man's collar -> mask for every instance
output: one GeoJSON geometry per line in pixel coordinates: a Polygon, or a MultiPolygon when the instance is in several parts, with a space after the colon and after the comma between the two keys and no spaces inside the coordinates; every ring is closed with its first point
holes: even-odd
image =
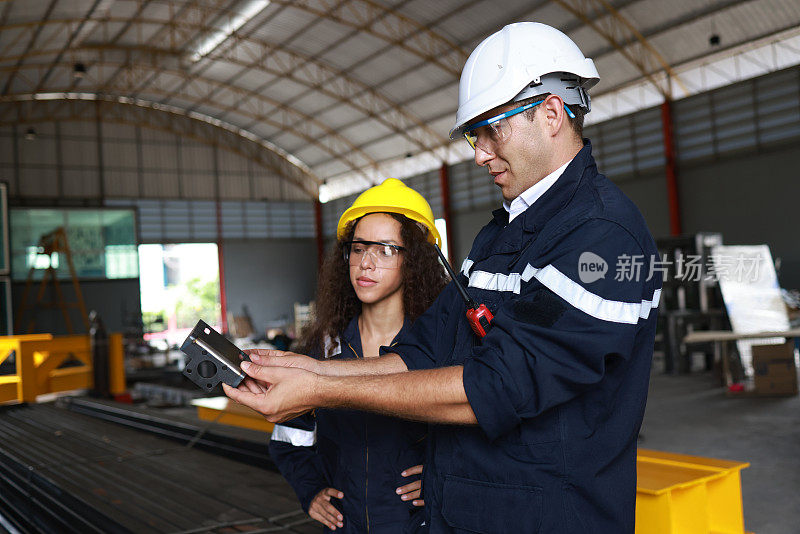
{"type": "Polygon", "coordinates": [[[502,227],[506,226],[509,222],[509,213],[503,208],[499,208],[492,211],[492,213],[494,220],[498,225],[502,227]]]}
{"type": "Polygon", "coordinates": [[[554,185],[572,160],[570,160],[531,186],[510,202],[506,201],[503,202],[503,208],[508,212],[510,221],[514,219],[537,201],[548,189],[554,185]]]}
{"type": "MultiPolygon", "coordinates": [[[[540,228],[561,209],[573,196],[586,168],[595,164],[591,154],[591,143],[589,139],[583,138],[584,146],[566,167],[559,178],[537,201],[537,209],[526,209],[519,217],[525,231],[533,232],[536,228],[540,228]]],[[[502,227],[509,225],[509,213],[503,208],[498,208],[492,212],[495,223],[502,227]]]]}
{"type": "Polygon", "coordinates": [[[523,226],[526,231],[534,231],[534,228],[540,228],[568,203],[574,196],[586,168],[595,165],[591,152],[591,143],[589,139],[583,138],[583,147],[567,166],[555,184],[546,191],[538,200],[536,209],[528,209],[520,216],[523,220],[523,226]]]}

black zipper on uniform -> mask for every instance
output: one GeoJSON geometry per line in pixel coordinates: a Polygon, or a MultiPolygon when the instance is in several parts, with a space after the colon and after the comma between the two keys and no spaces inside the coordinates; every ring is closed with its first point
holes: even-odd
{"type": "MultiPolygon", "coordinates": [[[[368,493],[369,459],[368,440],[367,417],[366,412],[363,416],[364,418],[365,440],[365,511],[366,530],[369,532],[369,523],[368,500],[368,493]]],[[[358,360],[359,356],[350,343],[348,341],[348,345],[350,349],[358,360]]]]}

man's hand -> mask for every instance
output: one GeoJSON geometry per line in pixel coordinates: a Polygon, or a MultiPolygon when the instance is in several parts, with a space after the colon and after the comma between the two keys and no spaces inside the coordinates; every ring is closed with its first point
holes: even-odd
{"type": "Polygon", "coordinates": [[[330,529],[335,531],[337,527],[343,527],[343,516],[335,506],[330,502],[332,498],[343,499],[343,493],[336,489],[332,488],[325,488],[316,495],[312,500],[309,506],[309,516],[318,521],[330,529]]]}
{"type": "Polygon", "coordinates": [[[395,354],[390,354],[375,358],[369,358],[347,359],[343,360],[333,359],[318,360],[307,356],[284,351],[261,349],[250,349],[246,351],[254,363],[263,366],[286,367],[304,369],[319,375],[330,376],[356,376],[389,374],[403,372],[408,370],[402,358],[395,354]]]}
{"type": "Polygon", "coordinates": [[[233,388],[223,383],[224,392],[228,397],[265,415],[267,420],[274,423],[278,423],[298,416],[316,407],[311,403],[316,386],[317,375],[302,369],[282,367],[265,367],[249,362],[243,362],[240,367],[251,378],[246,380],[237,388],[233,388]]]}
{"type": "Polygon", "coordinates": [[[268,392],[268,384],[261,382],[249,377],[246,377],[239,386],[238,389],[245,392],[249,392],[255,394],[262,394],[268,392]]]}
{"type": "MultiPolygon", "coordinates": [[[[412,505],[421,507],[424,506],[424,500],[419,498],[421,495],[421,479],[420,479],[400,487],[396,489],[396,493],[400,495],[400,497],[404,502],[412,499],[412,505]]],[[[416,465],[405,470],[400,474],[404,477],[415,475],[421,475],[423,470],[423,465],[416,465]]]]}
{"type": "Polygon", "coordinates": [[[287,367],[302,369],[318,374],[322,374],[320,362],[317,360],[307,356],[286,351],[282,351],[270,349],[249,349],[244,351],[250,358],[252,362],[262,366],[287,367]]]}

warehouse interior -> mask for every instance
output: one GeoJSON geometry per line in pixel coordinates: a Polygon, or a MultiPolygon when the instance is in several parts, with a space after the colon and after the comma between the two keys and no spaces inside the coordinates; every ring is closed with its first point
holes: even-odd
{"type": "Polygon", "coordinates": [[[800,306],[797,161],[800,157],[800,4],[791,0],[508,0],[501,3],[474,0],[0,0],[0,202],[3,214],[0,278],[0,532],[319,532],[269,458],[266,446],[272,426],[254,413],[224,402],[221,388],[203,392],[182,375],[184,357],[178,348],[200,318],[241,346],[288,348],[312,311],[322,253],[334,243],[338,218],[362,191],[394,176],[427,198],[445,240],[444,253],[457,272],[502,197],[466,142],[447,139],[458,105],[459,75],[472,48],[505,24],[528,20],[550,24],[570,36],[601,72],[584,131],[600,170],[637,205],[665,258],[700,258],[695,275],[676,260],[666,267],[674,280],[664,283],[647,407],[638,446],[675,455],[666,465],[685,470],[670,489],[637,492],[642,499],[668,495],[675,508],[646,524],[637,506],[637,532],[794,532],[800,522],[800,400],[797,389],[800,306]],[[750,299],[735,301],[715,272],[718,247],[728,247],[754,261],[750,299]],[[709,504],[679,504],[695,493],[717,495],[716,479],[737,485],[720,513],[709,504]],[[92,364],[99,334],[106,357],[103,380],[92,364]],[[754,325],[739,319],[754,302],[766,306],[754,325]],[[777,370],[759,366],[765,354],[789,365],[777,370]],[[694,467],[688,458],[714,460],[694,467]]]}

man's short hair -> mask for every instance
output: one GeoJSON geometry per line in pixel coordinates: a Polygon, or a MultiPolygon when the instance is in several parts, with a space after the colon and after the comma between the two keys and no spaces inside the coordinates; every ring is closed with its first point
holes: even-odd
{"type": "MultiPolygon", "coordinates": [[[[579,106],[568,106],[575,116],[574,118],[567,116],[567,120],[576,136],[579,140],[583,138],[583,130],[585,113],[579,106]]],[[[551,94],[537,95],[532,97],[515,102],[521,106],[536,102],[540,102],[547,98],[551,94]]],[[[530,120],[532,120],[538,107],[534,107],[522,113],[530,120]]]]}

